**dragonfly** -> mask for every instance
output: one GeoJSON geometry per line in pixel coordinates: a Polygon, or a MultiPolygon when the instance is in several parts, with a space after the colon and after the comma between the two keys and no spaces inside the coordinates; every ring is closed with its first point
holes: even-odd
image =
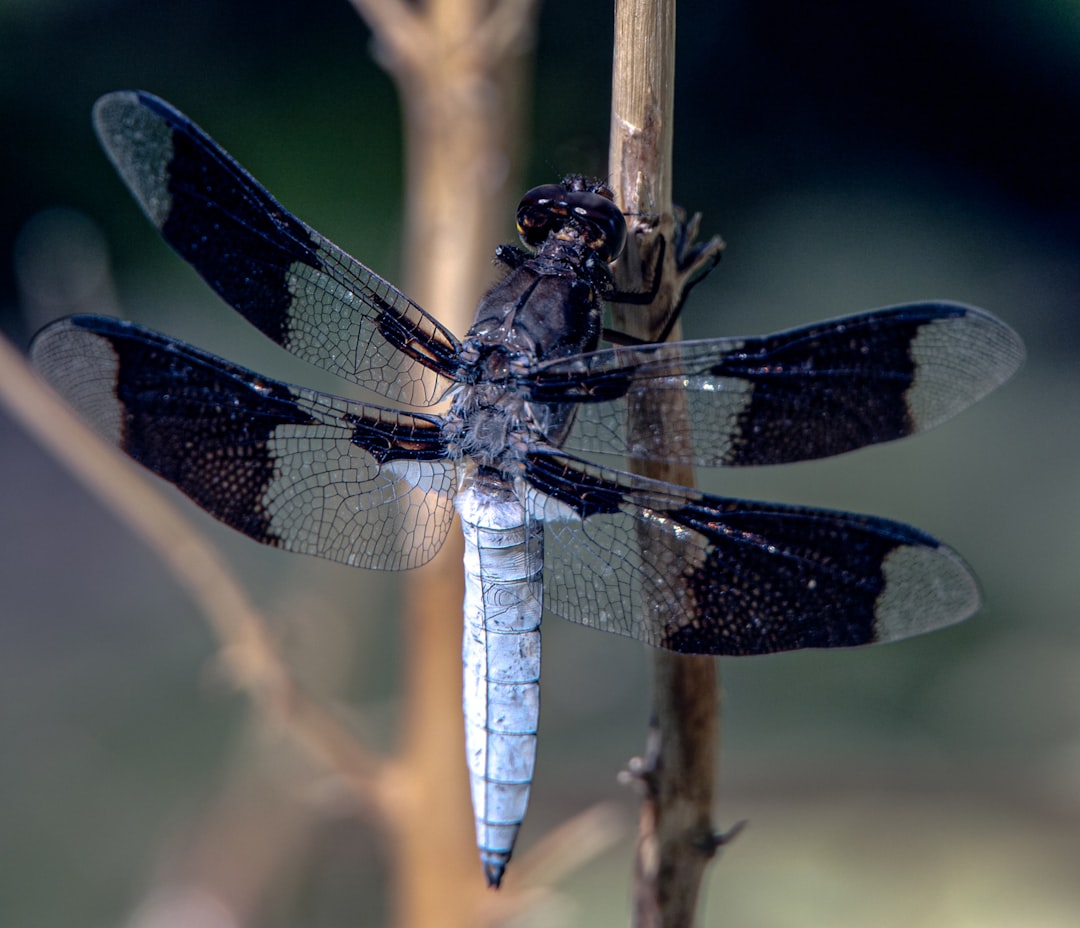
{"type": "Polygon", "coordinates": [[[523,247],[501,246],[496,256],[505,274],[480,301],[472,327],[462,340],[400,291],[291,214],[207,134],[169,104],[146,92],[120,91],[98,100],[93,117],[100,141],[123,181],[165,240],[232,308],[288,352],[401,406],[423,411],[448,398],[445,413],[387,408],[274,380],[166,335],[114,318],[81,314],[51,323],[36,336],[30,351],[37,369],[99,433],[217,519],[263,544],[368,569],[403,570],[423,565],[441,548],[457,512],[465,538],[463,689],[466,750],[480,861],[489,886],[500,885],[525,813],[536,759],[542,612],[686,655],[743,655],[888,642],[964,620],[980,605],[977,581],[957,552],[916,528],[882,518],[785,504],[725,498],[622,470],[620,463],[670,462],[705,467],[770,465],[827,457],[933,428],[1006,381],[1023,363],[1023,343],[1009,327],[983,310],[952,302],[908,303],[758,337],[602,345],[604,304],[617,295],[611,272],[627,237],[626,220],[605,185],[574,177],[527,192],[515,213],[523,247]],[[660,415],[643,425],[634,416],[646,403],[660,415]]]}

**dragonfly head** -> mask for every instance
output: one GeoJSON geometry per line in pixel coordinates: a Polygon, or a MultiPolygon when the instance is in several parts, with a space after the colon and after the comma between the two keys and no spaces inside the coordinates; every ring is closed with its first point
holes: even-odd
{"type": "Polygon", "coordinates": [[[625,218],[613,201],[613,192],[603,184],[587,181],[579,176],[569,176],[560,184],[547,184],[529,190],[520,201],[516,215],[517,229],[522,240],[528,247],[536,249],[551,236],[569,240],[580,240],[604,261],[610,263],[618,257],[624,247],[627,235],[625,218]]]}

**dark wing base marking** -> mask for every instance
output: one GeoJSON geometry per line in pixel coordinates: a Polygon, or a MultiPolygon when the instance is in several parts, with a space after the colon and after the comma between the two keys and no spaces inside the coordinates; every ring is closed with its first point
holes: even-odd
{"type": "Polygon", "coordinates": [[[555,451],[536,450],[527,455],[524,475],[526,500],[532,516],[545,521],[545,607],[569,620],[640,639],[655,646],[690,654],[747,655],[805,648],[845,647],[898,639],[960,621],[976,611],[979,593],[970,571],[955,552],[914,528],[884,519],[819,509],[727,499],[593,465],[555,451]]]}
{"type": "Polygon", "coordinates": [[[95,428],[129,456],[169,482],[215,518],[262,543],[370,568],[400,569],[424,563],[439,549],[451,524],[454,464],[446,459],[446,448],[437,419],[367,406],[275,381],[157,333],[109,318],[81,316],[56,322],[39,333],[31,349],[35,365],[95,428]]]}

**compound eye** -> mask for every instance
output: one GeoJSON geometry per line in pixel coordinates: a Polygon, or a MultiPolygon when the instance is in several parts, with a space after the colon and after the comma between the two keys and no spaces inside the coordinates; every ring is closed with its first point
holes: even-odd
{"type": "Polygon", "coordinates": [[[612,200],[598,193],[576,191],[565,195],[571,215],[589,231],[588,245],[606,262],[614,261],[621,253],[625,245],[627,234],[625,219],[621,211],[612,200]]]}
{"type": "Polygon", "coordinates": [[[522,198],[516,211],[516,226],[523,243],[535,249],[552,233],[562,228],[570,215],[570,207],[567,201],[568,192],[562,185],[548,184],[532,188],[522,198]]]}

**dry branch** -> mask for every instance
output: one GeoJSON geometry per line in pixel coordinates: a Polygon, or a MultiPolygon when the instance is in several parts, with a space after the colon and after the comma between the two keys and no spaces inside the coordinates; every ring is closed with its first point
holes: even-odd
{"type": "MultiPolygon", "coordinates": [[[[405,291],[459,334],[469,328],[480,294],[491,282],[491,256],[512,203],[530,44],[535,28],[536,0],[430,0],[423,4],[407,4],[398,0],[352,0],[373,30],[377,56],[398,85],[404,115],[406,164],[405,291]]],[[[392,828],[396,857],[394,893],[397,925],[462,927],[493,923],[529,903],[512,871],[500,898],[484,890],[469,807],[461,708],[461,624],[463,539],[456,531],[435,560],[410,575],[406,590],[404,634],[408,637],[403,738],[399,758],[403,804],[392,828]]]]}
{"type": "MultiPolygon", "coordinates": [[[[682,253],[676,246],[676,219],[673,213],[671,183],[675,20],[674,0],[618,0],[616,14],[609,166],[617,200],[632,220],[628,252],[620,262],[617,283],[623,290],[641,289],[641,280],[653,271],[663,246],[662,285],[651,307],[613,307],[613,327],[648,341],[655,341],[680,306],[686,289],[718,260],[722,244],[715,239],[699,247],[684,238],[682,253]]],[[[634,924],[641,928],[691,925],[702,877],[713,850],[713,768],[718,752],[719,694],[715,659],[656,652],[653,656],[654,678],[652,718],[646,757],[633,766],[644,787],[635,870],[634,924]]],[[[650,466],[641,470],[649,476],[683,485],[693,483],[692,469],[686,466],[650,466]]],[[[657,419],[645,405],[631,411],[630,429],[649,427],[657,419]]],[[[679,338],[677,321],[669,336],[679,338]]]]}

